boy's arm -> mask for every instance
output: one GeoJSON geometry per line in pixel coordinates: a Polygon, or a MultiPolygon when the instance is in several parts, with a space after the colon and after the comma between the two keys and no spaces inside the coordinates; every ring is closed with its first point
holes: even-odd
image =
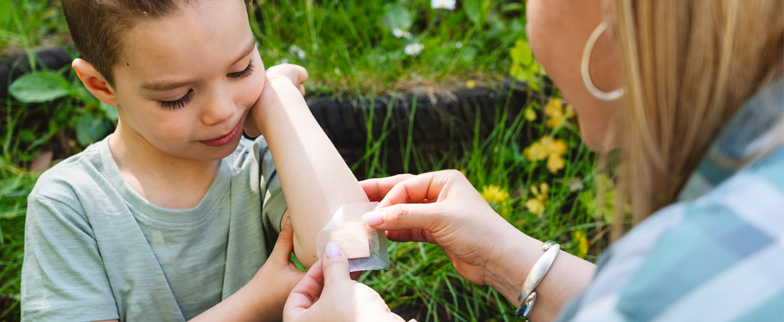
{"type": "Polygon", "coordinates": [[[275,164],[288,207],[282,221],[289,217],[294,228],[294,253],[302,264],[309,267],[317,261],[316,248],[316,236],[326,223],[343,204],[365,202],[369,201],[357,180],[311,113],[298,87],[307,79],[307,72],[301,67],[293,65],[281,65],[267,69],[268,79],[259,100],[251,111],[250,116],[264,135],[274,159],[275,164]]]}

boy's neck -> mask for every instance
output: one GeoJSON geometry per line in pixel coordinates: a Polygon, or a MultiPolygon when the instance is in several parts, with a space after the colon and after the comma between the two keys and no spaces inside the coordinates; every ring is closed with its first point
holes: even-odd
{"type": "Polygon", "coordinates": [[[208,161],[187,159],[170,155],[156,148],[137,133],[122,126],[121,121],[108,141],[112,155],[123,177],[136,192],[148,201],[160,207],[175,209],[188,209],[196,207],[206,194],[218,173],[221,160],[212,160],[208,161]]]}

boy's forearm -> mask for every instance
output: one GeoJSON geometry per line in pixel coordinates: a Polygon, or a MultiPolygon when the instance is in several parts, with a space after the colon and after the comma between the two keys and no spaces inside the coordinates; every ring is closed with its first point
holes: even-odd
{"type": "Polygon", "coordinates": [[[272,154],[288,206],[288,211],[294,231],[294,252],[302,264],[309,267],[317,261],[316,250],[316,236],[330,218],[343,204],[364,202],[368,200],[357,180],[311,113],[304,99],[294,85],[285,81],[272,81],[266,90],[274,89],[277,95],[271,95],[258,109],[254,109],[252,116],[264,135],[272,154]]]}
{"type": "Polygon", "coordinates": [[[281,321],[283,308],[288,294],[284,292],[280,294],[274,290],[269,289],[263,293],[258,291],[265,286],[256,284],[254,279],[246,285],[230,296],[216,305],[188,321],[194,322],[209,321],[224,321],[239,322],[252,321],[256,322],[261,321],[281,321]]]}

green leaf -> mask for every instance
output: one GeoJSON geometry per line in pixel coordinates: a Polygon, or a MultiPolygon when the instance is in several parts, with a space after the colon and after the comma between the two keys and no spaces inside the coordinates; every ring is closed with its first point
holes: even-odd
{"type": "Polygon", "coordinates": [[[510,75],[521,81],[530,81],[535,79],[542,71],[539,65],[535,60],[529,46],[525,40],[517,40],[515,46],[510,51],[510,55],[513,61],[513,64],[510,70],[510,75]]]}
{"type": "Polygon", "coordinates": [[[489,10],[491,5],[490,1],[486,0],[465,0],[463,3],[463,7],[468,17],[474,24],[481,25],[486,21],[489,10]]]}
{"type": "Polygon", "coordinates": [[[515,64],[530,65],[533,60],[533,56],[531,50],[529,46],[525,40],[520,39],[516,41],[515,46],[512,48],[510,53],[513,61],[515,64]]]}
{"type": "Polygon", "coordinates": [[[21,130],[19,133],[19,138],[23,141],[27,143],[35,141],[36,137],[34,132],[32,130],[26,129],[25,130],[21,130]]]}
{"type": "Polygon", "coordinates": [[[118,114],[117,110],[115,106],[111,106],[105,103],[101,102],[100,106],[104,113],[106,117],[116,124],[118,120],[118,114]]]}
{"type": "Polygon", "coordinates": [[[12,83],[9,89],[9,93],[18,101],[26,103],[39,103],[51,101],[68,95],[72,86],[58,73],[50,71],[39,71],[24,75],[12,83]]]}
{"type": "Polygon", "coordinates": [[[86,113],[79,120],[76,126],[77,141],[83,146],[85,146],[97,142],[106,136],[110,128],[105,120],[86,113]]]}
{"type": "Polygon", "coordinates": [[[382,21],[383,25],[392,30],[394,29],[409,30],[413,24],[413,16],[411,12],[400,3],[390,3],[385,6],[385,14],[382,21]]]}

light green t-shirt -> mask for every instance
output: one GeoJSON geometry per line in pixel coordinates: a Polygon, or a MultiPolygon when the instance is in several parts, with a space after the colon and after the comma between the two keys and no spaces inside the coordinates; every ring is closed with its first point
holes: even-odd
{"type": "Polygon", "coordinates": [[[254,141],[243,139],[234,153],[221,161],[219,173],[201,202],[193,209],[167,209],[151,204],[134,191],[121,175],[109,149],[108,138],[63,161],[42,175],[30,195],[27,214],[21,296],[23,321],[92,321],[118,318],[122,321],[183,321],[194,317],[234,293],[251,279],[266,260],[274,245],[286,205],[266,141],[260,137],[254,141]]]}

